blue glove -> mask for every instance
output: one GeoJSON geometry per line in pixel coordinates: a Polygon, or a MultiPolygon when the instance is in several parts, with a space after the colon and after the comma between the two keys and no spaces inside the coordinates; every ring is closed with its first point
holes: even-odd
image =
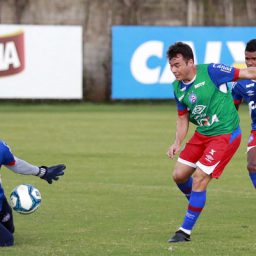
{"type": "Polygon", "coordinates": [[[46,180],[49,184],[52,184],[53,180],[57,181],[60,178],[58,177],[64,175],[64,171],[66,168],[67,167],[63,164],[59,164],[59,165],[49,167],[43,166],[39,167],[39,173],[36,175],[38,176],[42,179],[46,180]]]}

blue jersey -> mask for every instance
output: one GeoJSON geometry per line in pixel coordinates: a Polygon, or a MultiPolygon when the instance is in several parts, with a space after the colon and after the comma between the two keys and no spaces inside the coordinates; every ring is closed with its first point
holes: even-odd
{"type": "MultiPolygon", "coordinates": [[[[0,140],[0,168],[2,164],[3,165],[11,165],[15,164],[15,161],[14,156],[11,151],[7,144],[3,141],[0,140]]],[[[1,178],[0,180],[0,212],[2,209],[2,201],[4,197],[4,191],[1,185],[1,178]]]]}
{"type": "Polygon", "coordinates": [[[3,165],[13,165],[15,162],[14,156],[11,151],[9,147],[5,142],[0,140],[0,168],[2,164],[3,165]]]}
{"type": "MultiPolygon", "coordinates": [[[[229,88],[227,84],[229,82],[238,80],[239,70],[233,67],[230,67],[223,64],[218,64],[217,64],[212,63],[207,66],[208,74],[213,83],[220,91],[224,92],[228,92],[229,88]]],[[[183,104],[175,97],[177,105],[178,113],[180,115],[184,114],[184,113],[188,112],[187,106],[183,104]]],[[[187,84],[186,84],[181,81],[180,84],[180,88],[185,91],[189,89],[189,87],[193,84],[194,80],[187,84]]]]}
{"type": "Polygon", "coordinates": [[[234,101],[235,105],[239,105],[242,101],[244,101],[248,104],[250,112],[250,114],[252,122],[251,124],[252,130],[256,130],[256,81],[250,80],[241,80],[233,84],[232,89],[232,94],[234,101]]]}

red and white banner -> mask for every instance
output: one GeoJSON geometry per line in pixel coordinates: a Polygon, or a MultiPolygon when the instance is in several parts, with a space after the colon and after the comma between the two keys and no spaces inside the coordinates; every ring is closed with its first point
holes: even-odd
{"type": "Polygon", "coordinates": [[[82,26],[44,26],[22,25],[0,25],[0,98],[9,99],[83,99],[82,79],[83,63],[82,36],[82,26]]]}
{"type": "Polygon", "coordinates": [[[16,74],[24,70],[25,63],[24,54],[24,32],[22,31],[16,32],[18,33],[7,35],[0,35],[0,77],[5,76],[16,74]]]}

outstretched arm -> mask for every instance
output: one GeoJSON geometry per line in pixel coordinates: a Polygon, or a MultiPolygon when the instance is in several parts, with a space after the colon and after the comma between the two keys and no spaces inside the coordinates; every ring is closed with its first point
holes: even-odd
{"type": "Polygon", "coordinates": [[[189,125],[189,113],[185,113],[184,115],[178,117],[176,125],[176,137],[174,142],[169,148],[167,152],[167,156],[172,159],[174,156],[174,155],[178,153],[181,147],[182,143],[186,136],[188,131],[189,125]]]}
{"type": "Polygon", "coordinates": [[[239,71],[238,79],[249,79],[256,80],[256,67],[247,67],[249,68],[241,69],[239,71]]]}
{"type": "Polygon", "coordinates": [[[23,160],[16,157],[14,157],[15,161],[15,163],[11,165],[5,165],[6,167],[14,172],[21,174],[28,175],[33,175],[38,176],[43,179],[47,181],[51,185],[53,181],[56,181],[60,178],[58,177],[64,175],[64,171],[66,168],[66,166],[62,164],[54,166],[46,167],[48,166],[40,166],[42,167],[35,166],[23,160]]]}
{"type": "Polygon", "coordinates": [[[31,164],[25,161],[14,156],[15,161],[14,164],[10,165],[5,165],[6,167],[14,172],[21,174],[28,175],[37,175],[39,172],[39,167],[31,164]]]}

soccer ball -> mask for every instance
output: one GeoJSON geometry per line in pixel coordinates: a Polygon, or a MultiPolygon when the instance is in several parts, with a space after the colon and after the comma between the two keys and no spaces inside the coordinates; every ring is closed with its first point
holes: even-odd
{"type": "Polygon", "coordinates": [[[10,195],[10,203],[13,209],[17,212],[23,214],[29,214],[33,212],[38,208],[41,203],[41,195],[38,189],[33,186],[29,184],[21,184],[13,189],[10,195]]]}

